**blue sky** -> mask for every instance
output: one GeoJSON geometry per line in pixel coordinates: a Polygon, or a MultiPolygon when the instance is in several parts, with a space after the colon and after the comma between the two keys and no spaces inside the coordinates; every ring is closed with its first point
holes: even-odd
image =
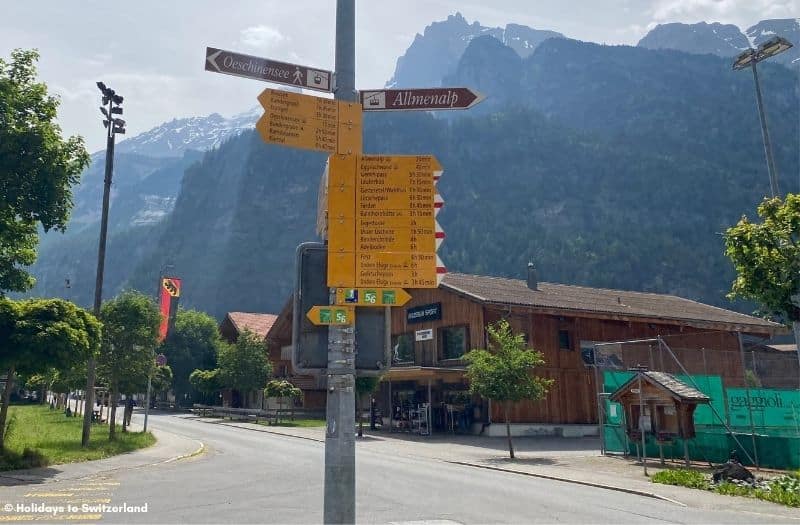
{"type": "MultiPolygon", "coordinates": [[[[0,0],[0,56],[7,57],[13,47],[37,48],[41,51],[40,76],[63,100],[59,118],[66,133],[84,135],[91,152],[103,147],[104,133],[99,124],[97,80],[103,80],[126,98],[124,115],[131,135],[176,117],[203,115],[217,112],[227,116],[256,106],[256,96],[266,84],[203,71],[205,46],[218,47],[333,70],[334,0],[236,0],[232,2],[201,0],[143,0],[129,1],[61,0],[0,0]]],[[[357,0],[357,85],[362,89],[381,87],[392,75],[396,60],[427,24],[459,11],[471,22],[477,20],[484,25],[502,26],[510,22],[559,31],[572,38],[611,44],[634,44],[656,23],[714,21],[733,23],[745,28],[761,19],[800,17],[800,0],[491,0],[357,0]]]]}

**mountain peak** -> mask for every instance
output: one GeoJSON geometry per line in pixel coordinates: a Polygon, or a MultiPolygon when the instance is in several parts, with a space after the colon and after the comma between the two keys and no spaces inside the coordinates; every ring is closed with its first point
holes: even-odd
{"type": "Polygon", "coordinates": [[[650,49],[673,49],[695,54],[712,54],[725,57],[734,56],[749,47],[750,43],[748,39],[736,25],[715,22],[709,23],[704,21],[695,24],[675,23],[659,24],[639,41],[638,46],[650,49]]]}
{"type": "Polygon", "coordinates": [[[769,19],[760,21],[743,32],[739,27],[729,24],[701,22],[693,24],[677,23],[659,24],[639,41],[638,46],[651,49],[672,49],[695,54],[712,54],[728,58],[735,56],[744,50],[756,46],[777,35],[786,38],[796,46],[770,60],[787,65],[800,63],[800,19],[769,19]]]}
{"type": "Polygon", "coordinates": [[[185,152],[190,150],[203,151],[211,149],[233,135],[237,135],[244,130],[253,128],[259,116],[254,113],[254,109],[228,119],[218,113],[213,113],[204,117],[175,118],[140,134],[120,142],[116,147],[119,153],[132,153],[154,157],[182,157],[185,152]]]}
{"type": "Polygon", "coordinates": [[[454,73],[459,61],[467,47],[473,39],[482,36],[492,37],[511,48],[519,55],[524,58],[530,55],[541,42],[549,38],[565,38],[562,34],[552,31],[540,30],[517,24],[508,24],[505,28],[482,26],[479,21],[468,22],[459,11],[442,21],[436,21],[427,26],[422,34],[418,34],[404,55],[398,58],[394,75],[387,83],[387,87],[433,87],[441,85],[442,79],[454,73]]]}

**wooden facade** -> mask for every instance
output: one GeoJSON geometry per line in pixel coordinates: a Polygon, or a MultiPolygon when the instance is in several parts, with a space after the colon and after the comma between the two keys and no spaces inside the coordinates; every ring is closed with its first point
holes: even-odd
{"type": "MultiPolygon", "coordinates": [[[[434,428],[454,424],[449,413],[455,407],[467,414],[470,428],[503,420],[500,407],[469,395],[463,360],[453,355],[453,347],[460,347],[462,352],[486,347],[485,325],[503,319],[508,320],[515,331],[523,333],[530,346],[543,354],[546,364],[534,372],[555,381],[549,393],[542,401],[516,403],[511,412],[511,422],[532,425],[591,425],[597,422],[597,391],[594,367],[587,365],[581,351],[598,343],[645,340],[637,344],[627,344],[613,350],[624,367],[640,365],[667,373],[680,374],[685,370],[692,374],[720,375],[727,386],[740,386],[745,382],[736,331],[767,337],[776,331],[775,325],[758,324],[754,318],[737,319],[737,324],[701,319],[695,311],[687,321],[676,317],[674,310],[667,315],[631,315],[590,309],[546,307],[491,301],[444,284],[437,289],[411,290],[412,299],[405,306],[392,309],[392,343],[395,360],[374,397],[385,419],[404,403],[430,403],[434,428]],[[659,347],[656,337],[662,337],[669,348],[659,347]]],[[[305,404],[310,408],[322,408],[325,404],[324,379],[293,375],[291,368],[291,304],[287,304],[267,337],[270,355],[277,374],[286,371],[285,375],[305,392],[305,404]]],[[[713,318],[713,311],[724,311],[700,304],[713,318]]],[[[522,293],[547,293],[524,288],[522,293]]]]}
{"type": "MultiPolygon", "coordinates": [[[[402,308],[393,309],[392,325],[393,341],[400,335],[429,329],[434,332],[431,340],[414,342],[414,363],[395,363],[383,382],[391,381],[394,376],[408,379],[409,373],[401,373],[404,367],[464,368],[463,360],[441,359],[441,330],[459,326],[468,326],[469,339],[465,349],[486,348],[485,325],[507,318],[515,332],[523,332],[531,347],[543,354],[546,365],[536,369],[536,374],[555,381],[545,400],[515,403],[511,412],[512,423],[567,424],[593,424],[597,422],[597,391],[594,369],[585,363],[581,354],[581,344],[655,338],[662,336],[678,360],[690,373],[720,375],[728,386],[742,386],[744,375],[740,359],[737,335],[722,326],[718,328],[698,328],[681,322],[652,319],[639,320],[633,317],[626,319],[594,312],[542,311],[538,308],[509,305],[485,304],[445,288],[413,291],[411,301],[402,308]],[[407,312],[422,305],[441,304],[441,319],[410,324],[407,319],[407,312]],[[567,333],[568,347],[564,347],[562,332],[567,333]]],[[[680,367],[664,348],[658,349],[655,343],[624,346],[626,366],[641,364],[657,370],[681,374],[680,367]]],[[[503,416],[500,407],[481,403],[484,422],[501,421],[503,416]]],[[[442,402],[437,390],[447,389],[447,382],[454,382],[451,374],[450,378],[433,379],[431,403],[442,402]]],[[[424,391],[428,380],[420,374],[417,386],[424,391]]],[[[384,400],[388,394],[385,386],[380,394],[384,400]]]]}

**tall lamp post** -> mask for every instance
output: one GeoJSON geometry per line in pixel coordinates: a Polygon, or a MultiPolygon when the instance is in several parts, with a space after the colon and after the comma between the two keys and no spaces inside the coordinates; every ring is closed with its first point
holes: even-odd
{"type": "MultiPolygon", "coordinates": [[[[94,301],[94,315],[99,318],[102,299],[102,290],[103,284],[110,190],[112,179],[115,138],[116,134],[125,134],[125,121],[115,116],[123,113],[122,107],[123,97],[117,94],[102,82],[97,82],[97,86],[102,94],[102,105],[100,111],[104,117],[102,121],[107,133],[107,146],[106,150],[104,186],[96,278],[94,301]]],[[[96,363],[93,357],[87,361],[87,376],[86,399],[84,405],[84,417],[81,442],[84,447],[89,445],[94,401],[95,371],[96,363]]]]}
{"type": "Polygon", "coordinates": [[[756,92],[756,97],[767,163],[771,194],[772,198],[779,195],[777,176],[766,119],[757,69],[757,63],[777,55],[793,47],[792,43],[781,37],[774,37],[764,42],[755,49],[749,49],[740,54],[734,61],[733,70],[740,70],[750,67],[753,73],[756,92]]]}

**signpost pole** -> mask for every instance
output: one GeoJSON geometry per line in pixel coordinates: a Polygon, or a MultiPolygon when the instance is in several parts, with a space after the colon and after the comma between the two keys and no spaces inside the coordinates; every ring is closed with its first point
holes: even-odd
{"type": "Polygon", "coordinates": [[[145,408],[143,428],[143,432],[147,432],[147,428],[149,412],[150,400],[152,384],[152,370],[148,375],[148,380],[146,393],[145,408]]]}
{"type": "MultiPolygon", "coordinates": [[[[328,353],[325,458],[324,481],[324,523],[355,523],[355,337],[353,325],[328,326],[328,353]]],[[[336,17],[336,42],[335,61],[336,81],[335,96],[337,100],[356,101],[355,80],[355,0],[337,0],[336,17]]],[[[330,290],[330,304],[336,304],[335,288],[330,290]]]]}

